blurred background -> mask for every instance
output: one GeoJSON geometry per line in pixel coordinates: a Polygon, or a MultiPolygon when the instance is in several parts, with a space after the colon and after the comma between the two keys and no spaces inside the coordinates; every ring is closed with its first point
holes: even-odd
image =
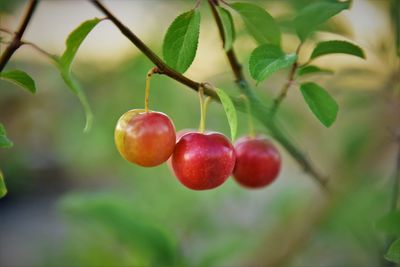
{"type": "MultiPolygon", "coordinates": [[[[91,32],[79,50],[73,70],[87,94],[95,116],[93,128],[89,133],[83,133],[84,115],[81,105],[64,84],[58,72],[47,59],[29,47],[20,48],[6,67],[24,70],[35,79],[38,92],[32,95],[8,83],[0,81],[0,119],[14,143],[14,148],[0,150],[0,164],[8,189],[8,195],[0,200],[0,266],[260,266],[327,267],[390,266],[382,260],[386,245],[385,236],[376,229],[376,221],[389,211],[398,147],[393,137],[400,128],[399,62],[396,56],[394,27],[389,0],[354,0],[351,8],[330,20],[305,45],[299,60],[305,63],[318,40],[343,39],[356,43],[364,49],[367,59],[338,55],[322,57],[315,62],[318,66],[330,69],[335,73],[303,77],[322,84],[339,103],[340,109],[336,123],[328,130],[318,122],[303,101],[297,85],[291,89],[280,110],[279,118],[286,131],[320,171],[330,178],[330,184],[337,192],[329,198],[278,143],[283,159],[283,167],[277,181],[262,190],[246,190],[230,179],[218,189],[202,192],[190,191],[181,185],[165,164],[155,168],[143,168],[130,164],[120,157],[114,145],[113,132],[118,118],[130,109],[143,107],[145,75],[152,65],[109,21],[103,21],[91,32]]],[[[49,52],[60,55],[65,48],[64,42],[69,33],[85,20],[104,16],[88,1],[42,0],[24,37],[49,52]]],[[[161,55],[162,40],[168,26],[175,17],[194,6],[194,1],[104,0],[106,6],[155,51],[161,55]]],[[[195,61],[185,75],[197,81],[208,81],[232,94],[238,93],[206,0],[200,7],[202,15],[200,42],[195,61]]],[[[198,98],[195,93],[167,77],[155,76],[152,80],[150,107],[168,114],[173,120],[177,129],[197,128],[199,120],[198,98]]],[[[284,48],[287,53],[294,51],[299,41],[285,22],[312,0],[256,1],[282,22],[284,48]]],[[[1,27],[13,30],[18,26],[27,1],[0,0],[1,27]]],[[[234,18],[237,35],[235,48],[248,76],[247,64],[250,53],[257,45],[246,33],[239,17],[235,13],[234,18]]],[[[275,74],[267,81],[254,88],[255,92],[267,102],[277,94],[287,75],[288,69],[275,74]]],[[[229,134],[229,128],[222,106],[211,103],[206,128],[229,134]]],[[[239,114],[240,135],[246,135],[246,115],[239,114]]],[[[258,131],[268,136],[268,132],[260,125],[256,125],[258,131]]],[[[10,37],[1,33],[5,40],[10,37]]]]}

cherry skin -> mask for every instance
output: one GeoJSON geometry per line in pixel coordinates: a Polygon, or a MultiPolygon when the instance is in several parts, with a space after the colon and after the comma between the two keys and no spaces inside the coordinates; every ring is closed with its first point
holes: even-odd
{"type": "Polygon", "coordinates": [[[219,133],[213,132],[208,133],[188,133],[182,136],[176,145],[172,157],[172,164],[174,172],[177,177],[182,184],[187,187],[194,190],[205,190],[214,188],[219,186],[225,182],[227,178],[231,175],[235,164],[235,154],[233,146],[225,136],[219,133]]]}
{"type": "Polygon", "coordinates": [[[235,145],[236,161],[235,168],[233,174],[236,181],[244,187],[253,188],[261,188],[273,182],[278,176],[281,166],[281,158],[279,152],[272,143],[262,136],[259,136],[254,138],[248,137],[243,137],[238,140],[235,145]]]}
{"type": "MultiPolygon", "coordinates": [[[[196,132],[198,130],[192,129],[183,129],[176,132],[176,144],[179,141],[182,136],[188,133],[192,132],[196,132]]],[[[169,168],[173,173],[174,171],[173,172],[172,161],[172,154],[167,161],[167,164],[169,168]]]]}
{"type": "Polygon", "coordinates": [[[146,112],[142,109],[135,109],[129,111],[122,115],[118,121],[115,131],[115,140],[116,146],[122,157],[131,162],[146,167],[150,167],[159,165],[166,161],[171,155],[174,149],[176,138],[174,125],[168,116],[160,112],[150,111],[146,112]]]}

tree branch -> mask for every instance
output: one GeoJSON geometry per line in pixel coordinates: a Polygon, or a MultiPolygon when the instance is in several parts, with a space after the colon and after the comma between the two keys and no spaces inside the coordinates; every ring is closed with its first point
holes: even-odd
{"type": "MultiPolygon", "coordinates": [[[[247,81],[243,73],[241,65],[237,58],[233,48],[226,52],[226,53],[237,84],[242,91],[251,101],[254,114],[261,123],[268,129],[269,129],[272,135],[291,155],[303,168],[305,172],[309,174],[321,187],[324,191],[329,192],[330,191],[327,185],[327,179],[318,172],[300,149],[296,147],[282,131],[271,117],[270,115],[270,111],[250,89],[247,81]]],[[[217,25],[222,40],[224,41],[224,32],[222,22],[216,9],[217,3],[213,0],[208,0],[212,13],[217,25]]],[[[293,80],[295,72],[297,68],[297,63],[294,64],[288,80],[293,80]]],[[[298,46],[296,53],[298,54],[301,45],[298,46]]],[[[290,84],[289,82],[288,89],[290,84]]]]}
{"type": "MultiPolygon", "coordinates": [[[[390,204],[389,213],[397,211],[397,207],[400,195],[400,190],[399,192],[400,186],[400,136],[398,133],[396,136],[396,140],[395,140],[398,146],[396,165],[396,168],[395,173],[393,179],[393,186],[390,204]]],[[[388,250],[390,246],[396,239],[393,235],[387,235],[386,238],[384,246],[384,253],[388,250]]],[[[387,261],[386,259],[382,258],[381,266],[386,267],[393,267],[397,266],[395,263],[387,261]]]]}
{"type": "Polygon", "coordinates": [[[0,59],[0,72],[2,71],[10,59],[11,57],[15,52],[21,45],[21,40],[24,33],[30,21],[37,6],[38,2],[38,0],[31,0],[29,3],[27,10],[19,27],[15,34],[13,39],[4,52],[1,56],[0,59]]]}
{"type": "MultiPolygon", "coordinates": [[[[118,19],[98,0],[90,0],[94,5],[105,14],[108,19],[114,23],[116,27],[120,30],[122,34],[130,40],[144,55],[158,67],[159,74],[163,74],[183,84],[196,91],[199,89],[200,83],[192,80],[181,74],[170,67],[159,57],[140,39],[118,19]]],[[[205,94],[209,95],[215,99],[219,99],[214,90],[206,87],[205,90],[205,94]]]]}
{"type": "MultiPolygon", "coordinates": [[[[318,173],[312,165],[298,148],[290,142],[290,141],[281,131],[273,120],[268,119],[269,110],[250,90],[246,80],[245,79],[239,63],[233,50],[226,52],[236,79],[236,81],[239,87],[246,95],[249,99],[256,114],[256,118],[260,120],[263,125],[270,130],[275,139],[281,144],[304,169],[307,173],[311,174],[314,178],[324,190],[328,191],[326,184],[326,180],[318,173]]],[[[120,21],[101,3],[97,0],[90,0],[94,5],[106,15],[108,19],[112,21],[121,32],[125,36],[146,56],[159,68],[159,74],[163,74],[183,84],[196,91],[198,91],[200,85],[203,85],[205,94],[218,101],[219,99],[212,87],[205,83],[200,83],[190,79],[171,68],[161,59],[129,29],[120,21]]],[[[242,101],[233,98],[235,104],[242,110],[245,110],[242,101]]]]}
{"type": "Polygon", "coordinates": [[[393,211],[397,210],[398,200],[399,202],[399,197],[400,191],[399,193],[400,185],[400,136],[397,136],[396,143],[397,141],[398,147],[397,158],[395,176],[394,174],[392,198],[390,208],[391,211],[393,211]]]}
{"type": "MultiPolygon", "coordinates": [[[[395,169],[393,176],[393,186],[389,206],[389,213],[396,212],[400,196],[400,130],[398,129],[393,130],[394,140],[397,146],[397,155],[395,169]]],[[[388,91],[394,88],[396,84],[400,82],[398,78],[398,73],[400,68],[400,64],[399,67],[394,70],[392,75],[389,78],[386,84],[383,88],[383,91],[388,91]]],[[[386,238],[385,243],[383,248],[383,252],[386,253],[390,246],[396,239],[392,234],[388,234],[385,238],[386,238]]],[[[397,266],[394,262],[390,262],[383,258],[381,258],[381,266],[388,267],[392,267],[397,266]]]]}

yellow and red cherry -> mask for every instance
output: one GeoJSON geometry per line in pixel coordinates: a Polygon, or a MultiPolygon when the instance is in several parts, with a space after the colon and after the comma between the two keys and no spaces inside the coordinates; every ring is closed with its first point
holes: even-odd
{"type": "Polygon", "coordinates": [[[115,140],[116,146],[121,156],[130,162],[146,167],[150,167],[159,165],[168,160],[172,153],[176,142],[176,137],[174,125],[169,117],[163,113],[152,111],[146,111],[143,109],[135,109],[129,111],[122,115],[118,121],[115,131],[115,140]]]}
{"type": "Polygon", "coordinates": [[[232,173],[235,163],[235,152],[233,147],[229,140],[222,134],[214,132],[208,133],[185,133],[176,144],[172,158],[172,166],[175,174],[180,182],[189,189],[196,190],[205,190],[215,188],[223,184],[232,173]]]}
{"type": "Polygon", "coordinates": [[[233,174],[235,180],[244,187],[251,188],[260,188],[268,185],[275,181],[280,171],[281,165],[281,158],[279,152],[273,144],[269,140],[262,136],[256,137],[243,137],[238,140],[235,145],[236,161],[235,168],[233,174]]]}

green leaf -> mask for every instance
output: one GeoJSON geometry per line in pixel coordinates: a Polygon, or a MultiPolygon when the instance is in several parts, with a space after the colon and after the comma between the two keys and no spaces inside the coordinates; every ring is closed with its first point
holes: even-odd
{"type": "Polygon", "coordinates": [[[250,73],[253,78],[258,82],[262,81],[268,77],[273,73],[281,69],[288,67],[292,65],[296,62],[297,58],[297,54],[289,54],[287,55],[282,52],[280,48],[274,45],[265,44],[256,48],[252,53],[250,57],[249,66],[250,73]]]}
{"type": "Polygon", "coordinates": [[[227,117],[231,132],[231,137],[232,141],[236,139],[237,131],[237,113],[234,105],[231,99],[222,89],[216,88],[216,91],[220,99],[224,109],[227,116],[227,117]]]}
{"type": "Polygon", "coordinates": [[[346,41],[333,40],[331,41],[327,41],[318,43],[316,47],[314,49],[311,56],[311,59],[313,59],[324,55],[331,54],[339,53],[352,55],[365,59],[365,56],[363,50],[358,46],[346,41]]]}
{"type": "Polygon", "coordinates": [[[200,26],[200,13],[196,10],[191,10],[180,15],[174,20],[168,29],[163,42],[163,56],[167,64],[178,72],[183,73],[190,67],[195,57],[198,45],[200,26]]]}
{"type": "Polygon", "coordinates": [[[80,85],[77,81],[73,76],[71,72],[69,72],[64,69],[60,69],[60,72],[63,79],[65,83],[76,96],[77,96],[81,103],[85,113],[86,121],[84,129],[84,132],[88,132],[91,128],[93,121],[93,114],[90,106],[86,96],[83,90],[80,85]]]}
{"type": "Polygon", "coordinates": [[[389,261],[394,262],[398,264],[400,264],[400,239],[399,239],[395,241],[394,241],[389,248],[388,252],[385,254],[385,258],[389,261]]]}
{"type": "Polygon", "coordinates": [[[13,144],[11,140],[6,136],[6,131],[3,125],[3,124],[0,123],[0,148],[9,148],[13,146],[13,144]]]}
{"type": "Polygon", "coordinates": [[[89,131],[91,127],[93,119],[93,115],[89,104],[86,96],[79,84],[74,78],[72,74],[71,67],[72,63],[79,48],[82,43],[86,37],[91,31],[101,20],[97,18],[92,19],[84,22],[75,29],[68,37],[66,41],[66,48],[63,54],[60,58],[54,58],[54,59],[64,81],[71,91],[77,96],[81,103],[84,109],[86,118],[86,122],[84,132],[89,131]]]}
{"type": "Polygon", "coordinates": [[[2,79],[13,83],[19,86],[24,89],[28,90],[29,92],[34,93],[36,92],[36,88],[34,80],[25,72],[18,70],[9,70],[11,71],[1,72],[0,75],[0,79],[2,79]]]}
{"type": "Polygon", "coordinates": [[[343,2],[335,1],[317,1],[303,8],[299,13],[294,20],[293,24],[295,28],[300,39],[303,41],[307,38],[309,34],[315,30],[321,24],[330,18],[334,16],[343,10],[350,8],[350,1],[343,2]]]}
{"type": "Polygon", "coordinates": [[[3,175],[0,169],[0,198],[4,197],[7,193],[7,189],[5,184],[3,175]]]}
{"type": "Polygon", "coordinates": [[[397,212],[392,212],[384,216],[377,221],[376,226],[377,229],[382,231],[387,234],[400,235],[400,211],[395,211],[397,212]]]}
{"type": "Polygon", "coordinates": [[[277,23],[271,15],[262,8],[260,6],[248,3],[234,3],[229,5],[238,12],[241,16],[245,24],[248,31],[259,44],[270,43],[275,45],[280,46],[281,38],[281,33],[279,27],[277,23]]]}
{"type": "Polygon", "coordinates": [[[317,66],[313,65],[307,65],[309,66],[305,66],[298,69],[297,74],[300,76],[302,76],[310,74],[333,74],[333,71],[328,69],[323,69],[317,66]]]}
{"type": "Polygon", "coordinates": [[[228,51],[232,48],[235,37],[235,32],[233,20],[231,15],[229,11],[219,6],[217,6],[217,10],[222,23],[224,35],[224,48],[227,52],[228,51]]]}
{"type": "Polygon", "coordinates": [[[329,127],[333,124],[337,116],[338,109],[338,105],[334,99],[329,95],[327,91],[318,85],[314,83],[302,83],[300,89],[305,100],[311,110],[314,114],[321,122],[324,126],[329,127]]]}
{"type": "Polygon", "coordinates": [[[101,20],[97,18],[93,18],[95,19],[89,20],[84,22],[80,25],[72,32],[71,32],[66,41],[66,49],[60,59],[59,62],[62,67],[67,69],[70,70],[72,62],[80,46],[84,40],[91,31],[101,20]]]}

